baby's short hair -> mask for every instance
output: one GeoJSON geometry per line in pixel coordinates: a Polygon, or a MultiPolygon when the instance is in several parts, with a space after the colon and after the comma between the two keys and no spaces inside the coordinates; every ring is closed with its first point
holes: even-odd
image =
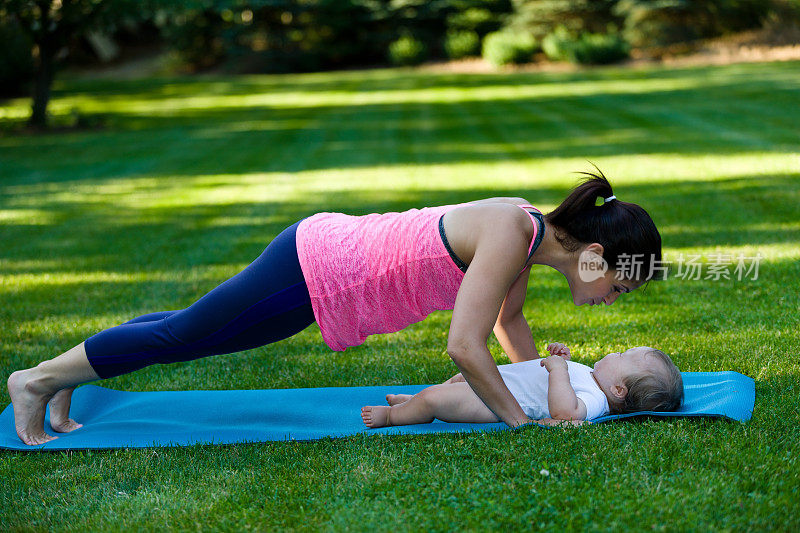
{"type": "Polygon", "coordinates": [[[647,372],[629,375],[624,378],[624,383],[628,390],[624,400],[616,405],[611,405],[612,411],[618,413],[627,413],[643,411],[673,411],[679,408],[684,398],[684,391],[682,377],[680,371],[668,356],[660,350],[652,349],[645,354],[660,362],[651,366],[647,372]]]}

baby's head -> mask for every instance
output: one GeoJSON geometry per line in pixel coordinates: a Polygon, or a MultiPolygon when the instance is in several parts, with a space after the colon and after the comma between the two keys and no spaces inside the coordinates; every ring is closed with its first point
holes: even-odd
{"type": "Polygon", "coordinates": [[[612,413],[625,413],[643,411],[674,411],[682,404],[684,394],[681,373],[668,356],[662,351],[647,347],[635,347],[620,353],[610,353],[595,364],[593,373],[596,380],[607,397],[612,413]]]}

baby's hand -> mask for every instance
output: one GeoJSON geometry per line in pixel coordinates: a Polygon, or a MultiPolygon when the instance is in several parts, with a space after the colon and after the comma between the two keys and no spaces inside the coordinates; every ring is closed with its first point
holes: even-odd
{"type": "Polygon", "coordinates": [[[560,368],[567,370],[568,366],[566,361],[563,357],[557,356],[550,356],[541,360],[541,366],[544,366],[549,372],[553,372],[555,369],[560,368]]]}
{"type": "Polygon", "coordinates": [[[570,352],[569,348],[565,345],[561,343],[550,343],[547,348],[551,355],[558,355],[562,357],[567,360],[571,360],[570,352]]]}

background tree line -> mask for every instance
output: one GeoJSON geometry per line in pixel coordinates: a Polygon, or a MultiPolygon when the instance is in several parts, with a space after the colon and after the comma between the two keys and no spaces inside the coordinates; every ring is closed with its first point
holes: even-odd
{"type": "Polygon", "coordinates": [[[0,0],[0,96],[33,95],[31,124],[44,127],[50,87],[58,65],[70,61],[86,36],[135,39],[139,33],[166,46],[182,69],[196,71],[213,68],[233,73],[296,72],[381,64],[412,65],[430,59],[483,56],[493,64],[529,62],[539,50],[551,59],[587,63],[607,63],[626,58],[631,47],[654,47],[705,38],[759,26],[768,21],[800,21],[800,0],[181,0],[0,0]]]}

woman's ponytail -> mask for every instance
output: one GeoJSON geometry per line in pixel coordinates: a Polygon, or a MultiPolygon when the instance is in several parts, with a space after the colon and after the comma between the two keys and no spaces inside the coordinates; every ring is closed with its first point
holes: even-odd
{"type": "Polygon", "coordinates": [[[573,253],[583,245],[597,242],[604,247],[603,256],[610,268],[621,272],[624,277],[644,281],[652,278],[661,264],[661,237],[654,223],[646,211],[636,204],[620,201],[615,198],[611,185],[601,171],[597,169],[598,173],[580,172],[586,177],[555,210],[546,215],[547,221],[554,226],[556,238],[564,248],[573,253]]]}

